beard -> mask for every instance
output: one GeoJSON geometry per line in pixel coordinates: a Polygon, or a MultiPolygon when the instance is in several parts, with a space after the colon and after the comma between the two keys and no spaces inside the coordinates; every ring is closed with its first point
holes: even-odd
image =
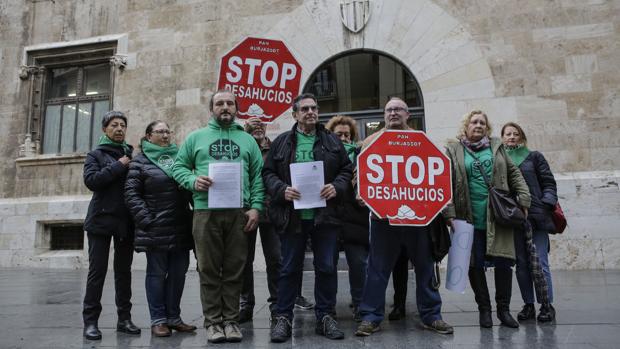
{"type": "Polygon", "coordinates": [[[228,126],[232,124],[234,122],[236,115],[232,113],[221,113],[217,115],[214,115],[219,124],[223,126],[228,126]]]}

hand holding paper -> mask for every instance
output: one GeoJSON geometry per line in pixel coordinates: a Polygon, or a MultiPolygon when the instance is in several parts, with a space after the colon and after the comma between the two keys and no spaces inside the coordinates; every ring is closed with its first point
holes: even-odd
{"type": "MultiPolygon", "coordinates": [[[[326,194],[331,192],[328,186],[334,187],[330,184],[325,186],[324,180],[323,161],[313,161],[315,162],[291,163],[290,168],[292,186],[288,188],[295,190],[300,195],[296,200],[293,196],[294,209],[304,209],[322,207],[326,207],[326,201],[323,196],[323,190],[327,190],[326,194]]],[[[289,191],[289,197],[295,193],[289,191]]],[[[335,197],[335,188],[334,195],[335,197]]]]}

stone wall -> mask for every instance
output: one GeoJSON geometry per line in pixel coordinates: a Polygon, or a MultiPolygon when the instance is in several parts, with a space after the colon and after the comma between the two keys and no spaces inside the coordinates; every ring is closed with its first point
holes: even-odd
{"type": "MultiPolygon", "coordinates": [[[[620,109],[620,0],[527,0],[523,1],[373,0],[371,16],[365,28],[355,35],[341,24],[338,1],[324,0],[215,1],[211,0],[138,0],[32,1],[10,0],[0,2],[0,77],[4,83],[0,89],[0,196],[3,207],[0,254],[0,265],[32,265],[35,253],[32,238],[36,232],[36,219],[28,213],[30,205],[84,200],[89,191],[82,185],[81,155],[18,157],[28,129],[29,80],[18,79],[18,67],[25,62],[25,49],[59,42],[68,43],[116,34],[125,38],[118,51],[127,57],[127,68],[116,71],[113,107],[127,112],[129,119],[128,141],[136,144],[149,120],[164,119],[170,122],[179,143],[190,131],[208,122],[208,101],[216,84],[220,57],[248,35],[283,40],[302,65],[302,85],[321,63],[342,52],[363,49],[382,51],[404,63],[420,83],[424,100],[427,132],[438,145],[455,136],[462,115],[473,108],[486,110],[497,133],[503,122],[516,121],[526,129],[530,147],[544,152],[558,178],[561,199],[569,214],[570,227],[566,235],[553,238],[554,266],[565,268],[620,268],[619,257],[613,257],[617,239],[611,229],[618,225],[620,194],[618,189],[620,109]],[[16,229],[22,222],[29,227],[16,229]]],[[[271,137],[290,127],[292,119],[288,113],[267,129],[271,137]]],[[[82,220],[85,211],[82,206],[66,216],[82,220]]]]}

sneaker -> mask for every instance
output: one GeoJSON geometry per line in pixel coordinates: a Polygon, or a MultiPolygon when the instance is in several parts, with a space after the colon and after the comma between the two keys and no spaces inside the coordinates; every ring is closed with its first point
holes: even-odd
{"type": "Polygon", "coordinates": [[[234,321],[230,321],[225,323],[224,330],[224,334],[227,342],[239,342],[242,340],[243,336],[239,327],[238,323],[234,321]]]}
{"type": "Polygon", "coordinates": [[[534,319],[536,314],[535,313],[535,309],[534,304],[530,303],[524,305],[522,309],[517,315],[517,319],[520,321],[534,319]]]}
{"type": "Polygon", "coordinates": [[[454,331],[452,326],[440,319],[433,321],[430,325],[424,324],[423,325],[425,329],[433,330],[434,331],[441,334],[453,334],[454,331]]]}
{"type": "Polygon", "coordinates": [[[337,326],[337,321],[333,317],[329,315],[324,315],[321,321],[316,323],[315,331],[317,334],[322,335],[329,339],[335,340],[344,338],[344,334],[337,326]]]}
{"type": "Polygon", "coordinates": [[[226,341],[226,337],[222,328],[220,324],[214,324],[206,328],[207,339],[209,343],[222,343],[226,341]]]}
{"type": "Polygon", "coordinates": [[[555,311],[554,307],[550,304],[545,304],[541,305],[539,314],[537,318],[538,322],[549,322],[555,320],[555,311]]]}
{"type": "Polygon", "coordinates": [[[278,343],[282,343],[286,341],[291,337],[292,327],[290,320],[284,316],[277,316],[275,319],[270,332],[271,342],[278,343]]]}
{"type": "Polygon", "coordinates": [[[247,322],[252,321],[253,317],[253,309],[250,307],[244,307],[246,308],[241,308],[239,311],[239,323],[241,324],[247,322]]]}
{"type": "Polygon", "coordinates": [[[295,302],[295,307],[302,310],[310,310],[314,308],[314,304],[308,300],[303,296],[299,295],[301,296],[297,296],[295,302]]]}
{"type": "Polygon", "coordinates": [[[369,321],[362,321],[360,325],[358,326],[356,331],[355,334],[357,336],[369,336],[376,332],[380,331],[381,329],[380,324],[378,323],[373,322],[369,321]]]}

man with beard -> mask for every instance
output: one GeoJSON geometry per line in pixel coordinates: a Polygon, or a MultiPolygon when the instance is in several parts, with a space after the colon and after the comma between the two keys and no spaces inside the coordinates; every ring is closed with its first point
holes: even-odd
{"type": "Polygon", "coordinates": [[[174,179],[183,187],[193,192],[194,209],[193,232],[200,284],[200,294],[208,342],[240,342],[243,338],[238,325],[240,292],[242,285],[242,276],[247,255],[247,234],[254,233],[259,219],[259,211],[263,209],[264,194],[261,173],[263,162],[261,152],[254,138],[244,131],[242,127],[234,122],[237,112],[237,102],[235,97],[228,89],[214,92],[209,104],[212,117],[207,126],[189,134],[179,151],[173,170],[174,179]],[[214,182],[209,175],[209,164],[218,161],[241,161],[242,208],[210,209],[208,203],[208,190],[214,182]]]}
{"type": "MultiPolygon", "coordinates": [[[[442,301],[438,290],[432,287],[432,283],[434,271],[434,261],[432,255],[432,248],[428,227],[398,226],[391,226],[386,219],[380,219],[372,213],[370,221],[370,249],[368,263],[367,276],[361,303],[359,309],[362,320],[356,331],[356,336],[368,336],[380,330],[380,324],[384,318],[385,304],[385,293],[390,275],[397,261],[402,247],[406,249],[408,257],[414,265],[416,277],[416,299],[419,314],[424,328],[443,334],[453,334],[453,327],[442,320],[441,313],[442,301]]],[[[408,105],[401,98],[393,97],[387,103],[384,110],[385,129],[394,130],[410,130],[407,121],[409,117],[408,105]]],[[[366,138],[362,144],[362,148],[366,147],[384,131],[382,130],[366,138]]]]}
{"type": "Polygon", "coordinates": [[[292,107],[295,123],[290,131],[284,132],[275,139],[268,154],[263,172],[266,190],[272,199],[269,208],[269,215],[275,231],[280,234],[282,261],[280,276],[278,283],[278,296],[275,320],[271,329],[271,342],[286,342],[291,336],[294,304],[300,285],[307,238],[311,236],[315,273],[315,307],[316,325],[315,332],[330,339],[343,339],[345,334],[339,330],[335,317],[335,310],[337,287],[337,278],[338,232],[342,223],[336,211],[350,185],[352,165],[342,144],[338,138],[318,122],[318,108],[316,98],[311,94],[302,94],[294,99],[292,107]],[[291,185],[290,163],[323,161],[324,183],[319,195],[326,200],[326,207],[300,210],[294,210],[293,201],[301,198],[301,193],[291,185]]]}

